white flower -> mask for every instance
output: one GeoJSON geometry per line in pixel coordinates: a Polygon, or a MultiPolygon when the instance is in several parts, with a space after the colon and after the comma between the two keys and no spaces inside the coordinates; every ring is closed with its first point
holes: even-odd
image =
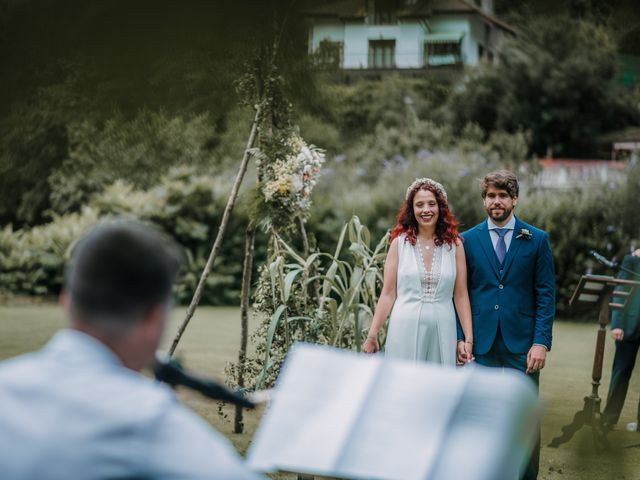
{"type": "Polygon", "coordinates": [[[298,174],[295,174],[291,176],[291,181],[293,188],[294,192],[298,192],[302,190],[304,186],[302,176],[298,174]]]}

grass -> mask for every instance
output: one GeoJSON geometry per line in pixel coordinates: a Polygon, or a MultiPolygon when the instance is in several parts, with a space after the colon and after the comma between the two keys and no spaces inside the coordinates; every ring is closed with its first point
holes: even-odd
{"type": "MultiPolygon", "coordinates": [[[[634,373],[619,427],[608,435],[614,448],[608,454],[596,454],[592,449],[590,427],[583,427],[571,441],[555,449],[546,446],[552,438],[560,434],[561,426],[570,422],[575,412],[582,408],[583,397],[591,392],[591,373],[597,328],[597,324],[582,324],[557,321],[554,328],[554,345],[541,378],[541,397],[545,405],[545,413],[542,427],[541,480],[579,480],[613,479],[640,480],[640,447],[623,448],[640,444],[640,434],[624,431],[624,424],[634,421],[640,389],[640,373],[634,373]]],[[[206,376],[222,379],[225,362],[236,360],[239,341],[239,310],[235,308],[203,308],[198,309],[182,340],[177,352],[187,368],[206,376]]],[[[0,307],[0,360],[40,348],[56,330],[65,326],[64,314],[59,307],[51,305],[0,307]]],[[[245,413],[245,434],[238,435],[232,433],[233,412],[230,408],[223,410],[226,419],[218,413],[218,406],[195,393],[179,391],[181,400],[197,412],[231,440],[241,453],[245,453],[263,410],[245,413]]],[[[613,355],[613,343],[608,337],[606,345],[602,384],[599,390],[600,397],[606,396],[613,355]]],[[[172,317],[172,323],[164,340],[168,345],[185,311],[177,308],[172,317]]],[[[292,475],[281,474],[275,478],[296,478],[292,475]]]]}

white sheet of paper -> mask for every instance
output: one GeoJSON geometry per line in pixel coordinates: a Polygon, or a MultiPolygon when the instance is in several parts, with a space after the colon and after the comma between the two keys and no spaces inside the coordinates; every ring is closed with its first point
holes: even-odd
{"type": "Polygon", "coordinates": [[[539,412],[536,391],[522,374],[478,367],[458,369],[420,362],[411,362],[377,356],[366,356],[332,348],[298,344],[290,353],[279,379],[273,402],[264,416],[248,454],[249,468],[263,472],[279,470],[356,479],[412,479],[447,480],[451,478],[495,480],[508,471],[506,478],[515,477],[532,443],[539,412]]]}
{"type": "Polygon", "coordinates": [[[274,401],[267,412],[254,438],[250,452],[250,464],[253,469],[264,471],[283,470],[324,472],[333,470],[363,406],[367,390],[372,383],[382,362],[382,357],[371,357],[358,362],[354,355],[333,349],[299,344],[292,349],[278,381],[274,401]],[[358,365],[354,369],[354,359],[358,365]]]}

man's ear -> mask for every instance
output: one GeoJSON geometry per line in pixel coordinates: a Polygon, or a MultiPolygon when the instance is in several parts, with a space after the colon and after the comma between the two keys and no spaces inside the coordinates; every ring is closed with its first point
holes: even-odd
{"type": "Polygon", "coordinates": [[[162,303],[151,308],[142,320],[142,325],[146,332],[148,332],[153,337],[161,337],[164,332],[168,318],[167,305],[162,303]]]}
{"type": "Polygon", "coordinates": [[[70,295],[65,291],[67,290],[62,290],[60,293],[58,300],[58,302],[68,313],[70,306],[70,295]]]}
{"type": "Polygon", "coordinates": [[[513,197],[513,204],[514,208],[516,206],[518,201],[518,197],[516,196],[517,197],[513,197]]]}
{"type": "Polygon", "coordinates": [[[163,323],[164,305],[158,304],[150,309],[144,317],[142,323],[149,327],[156,326],[163,323]]]}

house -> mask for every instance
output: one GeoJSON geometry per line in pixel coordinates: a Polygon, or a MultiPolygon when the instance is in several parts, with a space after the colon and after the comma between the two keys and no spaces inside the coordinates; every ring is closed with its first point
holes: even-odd
{"type": "Polygon", "coordinates": [[[578,190],[589,188],[596,184],[607,184],[611,188],[623,184],[626,174],[627,162],[618,161],[591,159],[556,159],[546,158],[539,161],[542,170],[534,178],[531,186],[535,189],[578,190]]]}
{"type": "Polygon", "coordinates": [[[497,47],[504,38],[516,34],[514,29],[493,15],[493,0],[343,0],[322,4],[306,10],[306,14],[311,24],[309,35],[309,50],[319,65],[346,71],[374,71],[391,70],[403,72],[423,72],[427,69],[452,68],[476,65],[482,61],[493,61],[497,47]]]}

